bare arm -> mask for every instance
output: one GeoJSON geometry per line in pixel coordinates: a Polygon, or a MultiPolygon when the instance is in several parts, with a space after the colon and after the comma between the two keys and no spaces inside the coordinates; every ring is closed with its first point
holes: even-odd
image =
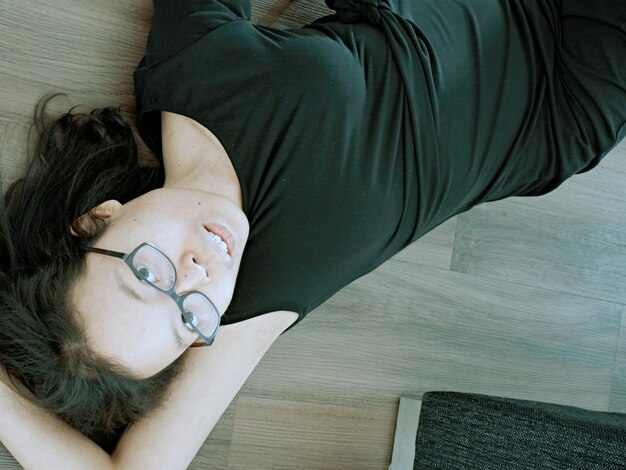
{"type": "Polygon", "coordinates": [[[59,469],[63,468],[72,469],[87,468],[108,470],[113,468],[113,463],[110,456],[88,438],[51,413],[43,411],[21,396],[16,393],[4,382],[9,380],[4,371],[4,367],[0,367],[0,439],[22,466],[27,469],[59,469]]]}
{"type": "Polygon", "coordinates": [[[172,386],[163,405],[149,413],[141,420],[126,429],[111,457],[89,439],[50,413],[40,411],[26,400],[18,397],[4,385],[0,383],[0,439],[19,462],[27,469],[73,469],[85,469],[187,468],[208,435],[263,356],[276,339],[295,319],[278,312],[273,312],[234,325],[222,326],[215,342],[211,347],[191,349],[187,352],[181,379],[172,386]]]}

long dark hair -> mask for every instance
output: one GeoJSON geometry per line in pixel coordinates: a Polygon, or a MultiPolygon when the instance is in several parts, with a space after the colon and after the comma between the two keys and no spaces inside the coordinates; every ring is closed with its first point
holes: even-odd
{"type": "Polygon", "coordinates": [[[167,387],[178,375],[182,367],[181,358],[151,378],[140,380],[124,369],[101,358],[88,347],[85,334],[68,300],[69,289],[85,269],[85,253],[79,249],[79,244],[93,245],[103,233],[103,222],[91,213],[90,218],[99,227],[95,235],[74,227],[80,238],[71,235],[69,228],[75,219],[106,200],[115,199],[124,203],[164,184],[163,168],[139,166],[137,144],[131,127],[116,107],[99,108],[87,113],[72,113],[74,108],[52,120],[44,110],[51,99],[62,93],[42,97],[35,107],[34,121],[29,132],[27,173],[9,186],[0,205],[0,364],[32,392],[31,401],[50,411],[110,451],[124,426],[138,418],[161,401],[167,387]],[[29,151],[33,126],[38,133],[34,153],[29,151]]]}

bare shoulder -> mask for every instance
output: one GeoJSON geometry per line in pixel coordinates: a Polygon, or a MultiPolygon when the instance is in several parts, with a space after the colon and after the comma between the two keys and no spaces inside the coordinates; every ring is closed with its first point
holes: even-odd
{"type": "Polygon", "coordinates": [[[236,172],[228,154],[222,144],[213,132],[190,117],[169,112],[161,111],[163,161],[167,185],[185,179],[188,184],[197,185],[197,189],[205,189],[207,180],[217,180],[225,182],[234,193],[234,197],[240,200],[240,184],[236,172]]]}
{"type": "Polygon", "coordinates": [[[184,115],[174,113],[166,111],[161,111],[161,119],[163,126],[162,131],[169,131],[173,130],[177,128],[190,128],[195,130],[199,130],[201,126],[194,120],[184,115]]]}
{"type": "Polygon", "coordinates": [[[207,348],[189,348],[186,353],[188,360],[201,362],[206,367],[206,361],[217,361],[216,364],[223,364],[218,358],[230,358],[228,362],[232,364],[233,354],[236,354],[237,360],[241,361],[240,365],[253,364],[252,368],[256,365],[271,346],[285,330],[295,322],[299,316],[297,312],[285,311],[274,311],[237,323],[221,326],[218,333],[214,344],[207,348]]]}
{"type": "Polygon", "coordinates": [[[299,315],[295,312],[285,311],[274,311],[241,322],[221,326],[212,347],[202,348],[189,348],[185,353],[188,363],[206,372],[208,367],[215,374],[219,373],[225,363],[229,364],[233,371],[237,371],[237,377],[243,382],[262,358],[267,351],[282,333],[297,320],[299,315]]]}
{"type": "Polygon", "coordinates": [[[276,338],[294,323],[300,315],[296,312],[290,311],[274,311],[240,322],[228,325],[221,326],[220,329],[226,329],[237,335],[242,334],[256,336],[267,336],[276,338]]]}
{"type": "Polygon", "coordinates": [[[217,137],[207,128],[193,119],[184,115],[174,113],[166,111],[161,111],[162,135],[164,142],[173,139],[184,139],[193,138],[192,144],[196,144],[205,142],[211,145],[219,144],[217,137]]]}
{"type": "Polygon", "coordinates": [[[173,113],[161,111],[161,132],[163,160],[166,176],[169,181],[176,181],[199,168],[204,172],[206,168],[207,156],[214,152],[216,147],[206,133],[202,132],[191,118],[173,113]]]}

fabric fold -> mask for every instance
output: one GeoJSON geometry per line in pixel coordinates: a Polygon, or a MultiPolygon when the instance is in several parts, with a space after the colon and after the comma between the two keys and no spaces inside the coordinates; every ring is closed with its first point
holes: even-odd
{"type": "Polygon", "coordinates": [[[343,22],[349,24],[353,24],[365,21],[373,25],[379,25],[382,21],[381,11],[386,10],[391,11],[389,4],[384,0],[325,0],[327,6],[337,12],[337,17],[343,22]]]}

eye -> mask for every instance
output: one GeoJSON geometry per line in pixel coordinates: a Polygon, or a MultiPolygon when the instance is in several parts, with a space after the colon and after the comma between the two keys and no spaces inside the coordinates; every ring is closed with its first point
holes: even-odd
{"type": "Polygon", "coordinates": [[[143,267],[138,267],[137,270],[139,274],[142,278],[142,282],[148,281],[148,282],[157,284],[157,281],[156,276],[151,272],[149,268],[145,267],[141,266],[143,267]]]}
{"type": "Polygon", "coordinates": [[[133,258],[132,266],[139,280],[146,284],[150,284],[159,289],[166,291],[173,288],[176,275],[175,269],[169,258],[155,248],[148,245],[145,245],[136,252],[133,258]]]}
{"type": "Polygon", "coordinates": [[[191,312],[187,311],[185,317],[183,317],[183,321],[185,325],[189,330],[194,331],[196,331],[192,328],[191,324],[192,324],[197,327],[198,325],[198,319],[196,315],[191,312]]]}

